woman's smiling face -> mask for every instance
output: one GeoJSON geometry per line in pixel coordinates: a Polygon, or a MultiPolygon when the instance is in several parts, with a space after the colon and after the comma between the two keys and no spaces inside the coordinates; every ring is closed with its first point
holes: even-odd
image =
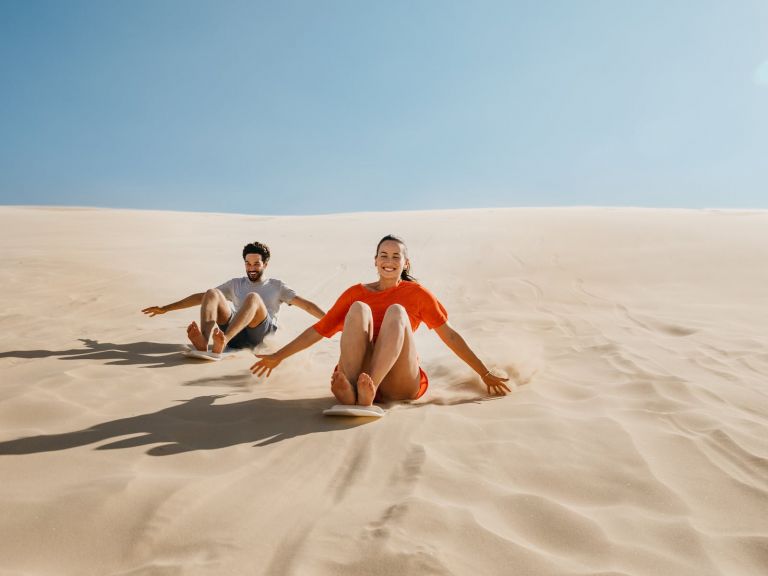
{"type": "Polygon", "coordinates": [[[408,261],[404,245],[396,241],[388,240],[381,243],[375,258],[375,265],[379,274],[382,279],[399,279],[403,270],[407,267],[408,261]]]}

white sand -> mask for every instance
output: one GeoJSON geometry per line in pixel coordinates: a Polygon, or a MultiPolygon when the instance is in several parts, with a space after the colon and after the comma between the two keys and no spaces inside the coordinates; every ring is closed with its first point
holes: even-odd
{"type": "MultiPolygon", "coordinates": [[[[623,209],[519,209],[290,217],[5,207],[0,208],[2,308],[0,331],[0,575],[478,575],[764,575],[768,562],[768,213],[623,209]],[[177,353],[195,308],[148,319],[138,311],[145,306],[164,304],[242,274],[240,250],[247,241],[261,240],[273,248],[270,275],[284,279],[302,295],[327,308],[349,284],[375,279],[372,259],[377,239],[391,231],[408,240],[415,275],[446,304],[452,323],[489,365],[518,368],[533,380],[502,399],[486,400],[478,379],[424,326],[417,335],[431,389],[418,403],[394,405],[382,420],[348,422],[319,415],[333,401],[327,387],[339,340],[325,341],[282,364],[267,382],[257,382],[247,370],[253,360],[247,353],[213,364],[192,363],[177,353]]],[[[308,326],[313,319],[296,308],[283,308],[278,345],[308,326]]]]}

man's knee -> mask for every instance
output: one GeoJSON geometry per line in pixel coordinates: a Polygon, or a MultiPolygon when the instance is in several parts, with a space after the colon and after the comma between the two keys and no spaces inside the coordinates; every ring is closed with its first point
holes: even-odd
{"type": "Polygon", "coordinates": [[[218,288],[212,288],[207,290],[204,294],[204,301],[217,301],[223,299],[225,299],[223,294],[218,288]]]}
{"type": "Polygon", "coordinates": [[[260,295],[256,293],[252,292],[247,294],[242,303],[247,306],[258,307],[264,307],[265,305],[260,295]]]}
{"type": "Polygon", "coordinates": [[[204,307],[217,306],[215,307],[221,308],[225,303],[226,305],[227,300],[223,293],[217,288],[209,288],[203,295],[203,301],[202,303],[204,307]]]}

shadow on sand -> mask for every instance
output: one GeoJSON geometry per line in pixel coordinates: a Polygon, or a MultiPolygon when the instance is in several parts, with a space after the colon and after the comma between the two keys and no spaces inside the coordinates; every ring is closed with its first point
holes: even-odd
{"type": "Polygon", "coordinates": [[[281,400],[262,398],[233,403],[215,404],[216,400],[228,395],[198,396],[160,411],[98,424],[86,429],[58,434],[33,436],[0,442],[0,455],[18,455],[57,451],[108,441],[95,447],[98,451],[160,444],[150,448],[146,453],[155,457],[199,450],[211,450],[249,443],[255,447],[265,446],[301,435],[348,429],[371,422],[368,418],[343,419],[325,417],[320,412],[332,404],[332,398],[281,400]]]}
{"type": "Polygon", "coordinates": [[[242,370],[242,373],[232,374],[207,376],[183,383],[183,386],[194,387],[216,387],[251,390],[256,387],[259,380],[249,370],[242,370]]]}
{"type": "Polygon", "coordinates": [[[0,352],[0,358],[27,358],[31,359],[56,357],[62,360],[109,360],[105,364],[116,365],[141,365],[145,367],[173,367],[187,362],[179,353],[182,348],[180,344],[174,344],[150,342],[138,342],[122,344],[108,343],[101,343],[96,340],[86,339],[78,339],[85,347],[66,350],[23,350],[0,352]]]}

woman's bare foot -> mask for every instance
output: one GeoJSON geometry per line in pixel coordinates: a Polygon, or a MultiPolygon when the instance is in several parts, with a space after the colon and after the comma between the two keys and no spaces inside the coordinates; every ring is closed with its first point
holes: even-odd
{"type": "Polygon", "coordinates": [[[340,368],[333,373],[331,381],[331,391],[340,403],[346,405],[353,405],[356,403],[355,392],[352,386],[346,376],[340,368]]]}
{"type": "Polygon", "coordinates": [[[221,353],[225,349],[227,342],[225,335],[217,326],[212,333],[213,344],[212,347],[212,352],[217,353],[221,353]]]}
{"type": "Polygon", "coordinates": [[[187,327],[187,334],[188,338],[196,350],[203,351],[207,351],[208,345],[203,336],[196,322],[194,321],[187,327]]]}
{"type": "Polygon", "coordinates": [[[371,377],[365,373],[361,373],[358,378],[357,385],[357,392],[358,400],[357,404],[363,406],[372,406],[376,392],[376,387],[371,377]]]}

